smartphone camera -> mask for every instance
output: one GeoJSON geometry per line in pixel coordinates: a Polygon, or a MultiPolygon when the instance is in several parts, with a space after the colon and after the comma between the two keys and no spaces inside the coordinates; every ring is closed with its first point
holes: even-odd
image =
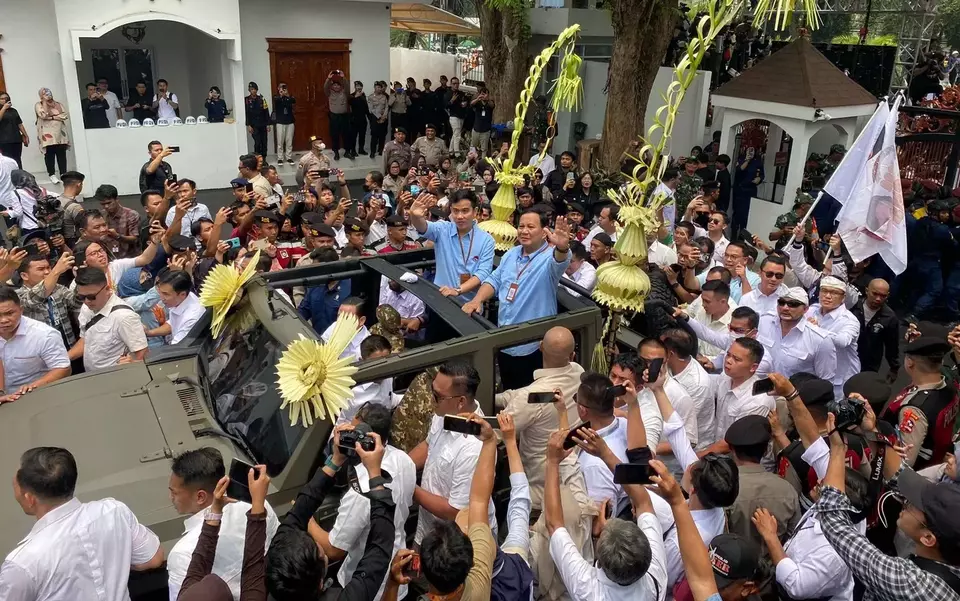
{"type": "Polygon", "coordinates": [[[229,498],[249,503],[253,501],[248,486],[248,476],[251,469],[255,470],[255,477],[259,477],[259,470],[253,466],[234,457],[231,461],[229,473],[230,482],[228,485],[226,493],[229,498]]]}

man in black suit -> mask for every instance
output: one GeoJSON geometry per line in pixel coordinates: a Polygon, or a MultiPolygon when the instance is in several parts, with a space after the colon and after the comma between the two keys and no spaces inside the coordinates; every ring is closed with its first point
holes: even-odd
{"type": "Polygon", "coordinates": [[[860,332],[858,340],[858,352],[862,371],[878,372],[885,355],[889,366],[888,382],[894,382],[900,367],[899,348],[899,321],[895,313],[887,304],[890,291],[889,285],[884,279],[872,279],[866,289],[865,295],[852,309],[860,324],[860,332]]]}

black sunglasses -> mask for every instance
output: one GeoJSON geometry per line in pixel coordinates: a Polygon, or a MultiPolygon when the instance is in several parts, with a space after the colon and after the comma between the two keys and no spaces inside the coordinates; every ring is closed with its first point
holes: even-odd
{"type": "Polygon", "coordinates": [[[99,290],[93,294],[86,295],[78,293],[76,294],[76,298],[81,301],[89,300],[90,301],[94,301],[97,297],[107,286],[107,284],[103,284],[105,285],[99,290]]]}
{"type": "Polygon", "coordinates": [[[792,308],[797,308],[805,305],[804,303],[794,300],[778,299],[777,303],[779,307],[780,306],[786,306],[792,308]]]}
{"type": "Polygon", "coordinates": [[[784,278],[785,274],[776,272],[764,271],[763,273],[767,278],[771,278],[779,280],[781,280],[784,278]]]}

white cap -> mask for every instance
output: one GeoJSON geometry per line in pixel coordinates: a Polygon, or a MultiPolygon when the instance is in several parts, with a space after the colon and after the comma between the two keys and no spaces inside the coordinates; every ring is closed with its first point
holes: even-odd
{"type": "Polygon", "coordinates": [[[784,294],[779,297],[780,299],[784,299],[797,301],[807,305],[809,304],[809,298],[806,290],[800,287],[792,287],[784,294]]]}
{"type": "Polygon", "coordinates": [[[836,289],[846,293],[846,285],[844,281],[834,276],[825,276],[821,279],[820,286],[821,289],[825,288],[836,289]]]}

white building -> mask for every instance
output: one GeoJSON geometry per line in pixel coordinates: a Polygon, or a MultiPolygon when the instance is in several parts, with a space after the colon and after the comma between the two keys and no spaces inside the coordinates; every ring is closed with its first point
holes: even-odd
{"type": "Polygon", "coordinates": [[[44,163],[35,137],[34,108],[40,88],[49,88],[70,114],[68,125],[70,138],[69,166],[87,175],[87,190],[105,182],[116,185],[121,194],[139,193],[137,177],[147,157],[147,143],[153,139],[182,148],[169,161],[178,175],[196,180],[200,188],[224,188],[237,173],[237,158],[253,147],[243,124],[243,101],[249,81],[256,81],[272,108],[272,94],[282,77],[298,99],[297,148],[307,149],[310,135],[327,136],[328,120],[323,84],[329,70],[342,69],[348,82],[362,80],[370,91],[374,80],[389,79],[390,0],[376,2],[364,0],[89,0],[1,0],[0,25],[2,56],[2,81],[32,138],[23,155],[24,169],[44,176],[44,163]],[[178,127],[84,130],[80,104],[86,83],[107,74],[117,95],[125,98],[138,79],[149,79],[152,91],[158,78],[166,79],[179,100],[181,117],[206,115],[204,104],[210,86],[217,85],[237,122],[178,127]]]}

